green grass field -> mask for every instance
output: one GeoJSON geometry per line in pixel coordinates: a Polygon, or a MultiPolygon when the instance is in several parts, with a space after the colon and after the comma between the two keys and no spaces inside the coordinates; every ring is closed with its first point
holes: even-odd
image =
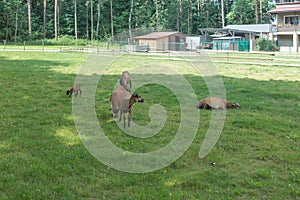
{"type": "MultiPolygon", "coordinates": [[[[79,69],[86,61],[88,55],[84,53],[9,52],[0,52],[0,168],[0,199],[207,199],[300,199],[300,87],[300,67],[242,65],[221,63],[216,64],[225,86],[227,99],[240,103],[242,110],[228,110],[222,134],[213,150],[204,159],[199,159],[198,154],[211,118],[211,111],[200,111],[200,124],[195,139],[183,156],[169,166],[150,173],[132,174],[115,170],[105,165],[92,156],[82,143],[76,131],[72,113],[72,98],[68,98],[65,93],[73,84],[79,69]]],[[[144,104],[134,105],[133,121],[143,126],[149,122],[148,110],[153,102],[158,101],[166,108],[168,117],[165,126],[159,134],[146,140],[129,136],[121,131],[111,117],[109,97],[123,70],[132,70],[130,60],[141,60],[149,65],[156,64],[171,66],[181,71],[192,86],[198,99],[207,97],[208,93],[205,83],[201,77],[192,71],[187,70],[183,61],[178,61],[133,55],[129,58],[125,56],[113,63],[111,70],[104,74],[97,88],[95,97],[97,119],[111,141],[118,146],[129,151],[146,152],[157,149],[169,143],[174,137],[180,122],[178,101],[169,89],[155,84],[145,85],[137,90],[145,100],[144,104]]]]}

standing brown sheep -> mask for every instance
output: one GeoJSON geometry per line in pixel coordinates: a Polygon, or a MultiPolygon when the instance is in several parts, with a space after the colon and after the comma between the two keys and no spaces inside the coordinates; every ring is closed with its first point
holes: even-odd
{"type": "Polygon", "coordinates": [[[122,114],[123,114],[124,126],[125,128],[125,113],[129,112],[128,113],[128,127],[130,127],[130,123],[133,105],[136,102],[144,102],[144,100],[139,94],[135,93],[132,96],[131,93],[122,86],[118,86],[112,93],[110,99],[112,106],[113,117],[116,118],[118,115],[119,110],[120,112],[120,117],[119,121],[121,121],[122,114]]]}

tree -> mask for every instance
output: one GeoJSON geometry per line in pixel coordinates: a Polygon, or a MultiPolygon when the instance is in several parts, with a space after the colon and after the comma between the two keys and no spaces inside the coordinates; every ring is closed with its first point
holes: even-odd
{"type": "Polygon", "coordinates": [[[130,11],[128,23],[129,29],[129,38],[131,44],[132,38],[132,33],[131,29],[132,21],[133,7],[133,0],[131,0],[130,7],[130,11]]]}
{"type": "Polygon", "coordinates": [[[178,16],[177,19],[177,30],[178,32],[182,32],[182,0],[179,0],[178,16]]]}
{"type": "Polygon", "coordinates": [[[74,0],[74,27],[75,33],[74,31],[75,35],[76,45],[77,46],[78,35],[77,30],[77,2],[78,1],[74,0]]]}
{"type": "Polygon", "coordinates": [[[57,5],[58,1],[57,3],[58,0],[55,0],[54,9],[54,26],[55,40],[58,40],[57,25],[57,5]]]}
{"type": "Polygon", "coordinates": [[[221,6],[222,12],[221,10],[222,15],[221,13],[222,17],[222,28],[224,28],[225,24],[224,10],[224,0],[221,0],[221,6]]]}
{"type": "Polygon", "coordinates": [[[31,39],[32,35],[32,28],[31,25],[32,27],[31,20],[31,0],[27,0],[28,12],[28,32],[31,39]]]}
{"type": "Polygon", "coordinates": [[[255,0],[254,4],[255,2],[255,23],[258,24],[258,0],[255,0]]]}
{"type": "Polygon", "coordinates": [[[43,9],[43,39],[47,38],[46,37],[46,24],[47,26],[46,21],[46,12],[47,8],[46,10],[47,6],[47,0],[44,0],[43,9]]]}
{"type": "Polygon", "coordinates": [[[131,0],[129,1],[97,0],[5,0],[0,1],[0,39],[20,41],[29,39],[40,39],[53,38],[57,39],[61,35],[71,35],[78,39],[80,38],[97,39],[105,40],[110,35],[113,43],[115,39],[115,34],[123,32],[128,34],[121,39],[132,38],[134,34],[133,29],[140,28],[145,29],[138,35],[149,33],[149,30],[177,30],[187,34],[200,34],[199,28],[220,28],[225,24],[233,24],[268,23],[268,17],[267,12],[270,8],[268,3],[272,0],[175,0],[131,0]],[[226,17],[224,20],[222,11],[226,17]]]}
{"type": "Polygon", "coordinates": [[[228,13],[226,17],[228,21],[229,24],[251,24],[255,23],[255,19],[254,14],[253,16],[254,10],[252,4],[252,0],[240,0],[238,1],[234,1],[233,3],[231,12],[228,13]]]}
{"type": "Polygon", "coordinates": [[[113,9],[112,4],[113,6],[113,0],[110,0],[110,11],[111,25],[111,40],[113,44],[114,42],[114,28],[113,25],[114,27],[113,18],[113,9]]]}
{"type": "Polygon", "coordinates": [[[17,6],[16,4],[15,20],[15,29],[14,42],[16,43],[17,38],[18,26],[18,16],[19,6],[20,2],[18,1],[16,2],[17,6]]]}
{"type": "Polygon", "coordinates": [[[262,12],[263,12],[262,9],[262,0],[260,0],[260,23],[263,23],[262,12]]]}
{"type": "Polygon", "coordinates": [[[57,35],[59,36],[61,34],[60,27],[60,23],[61,9],[61,4],[62,4],[61,0],[58,0],[57,3],[57,35]]]}
{"type": "Polygon", "coordinates": [[[90,17],[91,15],[91,43],[93,46],[93,42],[94,38],[93,33],[94,32],[93,29],[94,29],[93,22],[94,24],[93,19],[93,2],[94,1],[90,0],[90,8],[91,12],[90,17]]]}
{"type": "Polygon", "coordinates": [[[99,39],[99,33],[100,19],[100,13],[101,15],[100,10],[101,0],[98,0],[97,9],[97,18],[96,33],[97,39],[99,39]]]}
{"type": "Polygon", "coordinates": [[[188,11],[188,15],[187,22],[188,26],[187,31],[188,34],[191,34],[192,30],[193,17],[192,0],[189,0],[188,11]]]}
{"type": "Polygon", "coordinates": [[[89,5],[88,7],[89,3],[89,0],[87,0],[86,3],[86,37],[88,40],[89,36],[89,5]]]}
{"type": "Polygon", "coordinates": [[[159,15],[158,8],[158,0],[156,0],[156,31],[158,31],[158,13],[159,15]]]}

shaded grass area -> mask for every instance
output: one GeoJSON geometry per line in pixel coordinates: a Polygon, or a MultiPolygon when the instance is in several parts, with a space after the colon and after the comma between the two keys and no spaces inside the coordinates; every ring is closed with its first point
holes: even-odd
{"type": "MultiPolygon", "coordinates": [[[[300,163],[299,116],[300,112],[299,81],[260,79],[259,75],[246,77],[239,73],[239,66],[231,65],[231,70],[236,69],[233,75],[227,75],[227,66],[219,66],[226,89],[227,99],[241,104],[242,110],[228,110],[225,124],[221,137],[212,152],[204,159],[198,159],[198,153],[209,125],[211,111],[201,111],[199,128],[194,142],[179,160],[160,170],[143,174],[130,174],[117,171],[106,166],[90,155],[81,142],[77,134],[72,115],[72,99],[65,96],[65,91],[73,85],[77,70],[85,61],[88,55],[80,54],[0,52],[0,75],[1,94],[0,109],[0,194],[3,199],[80,199],[84,198],[109,199],[262,199],[293,199],[300,198],[300,163]]],[[[120,70],[103,76],[96,92],[96,109],[99,122],[108,133],[108,137],[118,146],[125,149],[140,152],[150,151],[159,148],[172,140],[180,121],[178,102],[170,90],[159,85],[147,85],[137,89],[146,102],[134,107],[133,120],[142,126],[149,121],[148,110],[153,102],[159,101],[168,111],[168,120],[162,132],[149,140],[134,138],[122,133],[111,119],[109,96],[120,74],[116,72],[130,67],[128,62],[120,60],[120,70]]],[[[209,94],[205,84],[201,77],[191,74],[185,74],[186,78],[192,85],[199,100],[209,94]]],[[[182,66],[182,63],[171,61],[161,61],[168,65],[182,66]]],[[[269,77],[277,76],[275,71],[270,70],[269,77]]],[[[262,69],[257,66],[258,73],[262,69]]]]}

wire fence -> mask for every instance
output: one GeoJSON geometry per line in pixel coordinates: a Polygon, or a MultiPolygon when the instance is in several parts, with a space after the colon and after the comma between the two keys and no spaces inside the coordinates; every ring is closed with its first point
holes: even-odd
{"type": "MultiPolygon", "coordinates": [[[[58,42],[54,44],[52,42],[44,41],[25,41],[17,43],[4,41],[0,42],[0,51],[53,51],[66,52],[70,51],[79,52],[89,52],[112,51],[140,52],[157,52],[180,51],[192,51],[207,50],[241,52],[252,52],[255,48],[251,50],[250,47],[250,40],[230,41],[219,41],[209,42],[203,41],[199,43],[171,42],[157,42],[153,43],[137,44],[133,42],[122,40],[113,43],[109,41],[110,42],[102,42],[96,41],[92,44],[87,44],[83,43],[77,44],[73,41],[71,42],[58,42]]],[[[277,47],[286,53],[293,54],[293,45],[282,45],[277,47]]],[[[255,43],[252,44],[255,46],[255,43]]]]}

